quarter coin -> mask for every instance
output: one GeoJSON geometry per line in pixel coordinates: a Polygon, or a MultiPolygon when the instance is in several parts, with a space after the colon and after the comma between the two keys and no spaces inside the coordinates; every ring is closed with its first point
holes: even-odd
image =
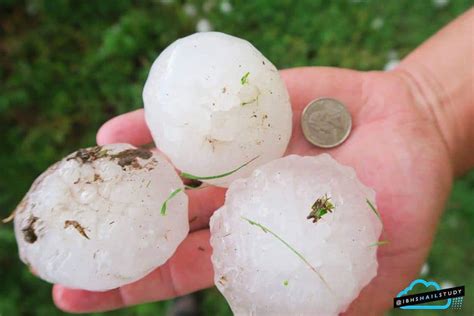
{"type": "Polygon", "coordinates": [[[349,135],[351,130],[352,124],[351,116],[345,105],[336,99],[328,98],[320,98],[312,101],[307,105],[302,114],[301,120],[301,124],[304,136],[311,143],[316,146],[324,148],[331,148],[339,145],[345,141],[349,135]]]}

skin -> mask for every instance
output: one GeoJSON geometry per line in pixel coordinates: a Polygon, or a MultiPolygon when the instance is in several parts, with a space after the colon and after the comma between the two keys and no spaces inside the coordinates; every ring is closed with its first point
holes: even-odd
{"type": "MultiPolygon", "coordinates": [[[[315,155],[326,152],[342,163],[354,167],[360,180],[377,191],[376,203],[384,224],[384,230],[381,240],[389,240],[390,244],[378,247],[379,273],[353,303],[344,315],[378,315],[391,308],[394,296],[416,278],[431,246],[436,228],[455,176],[463,174],[474,166],[474,128],[473,79],[472,59],[473,55],[472,30],[474,22],[473,8],[442,30],[407,57],[395,70],[388,72],[359,72],[350,70],[320,67],[289,69],[281,72],[290,93],[293,109],[293,134],[286,154],[315,155]],[[305,106],[312,100],[320,97],[333,97],[347,105],[353,118],[353,129],[348,141],[336,148],[327,150],[317,149],[304,139],[300,126],[300,115],[305,106]]],[[[168,299],[213,286],[213,272],[210,256],[208,221],[213,212],[224,203],[224,189],[210,187],[202,190],[189,191],[191,232],[168,262],[141,280],[111,291],[99,293],[69,289],[56,285],[53,290],[54,301],[60,309],[71,312],[87,312],[111,310],[145,302],[168,299]]],[[[146,126],[142,109],[116,117],[104,124],[97,134],[98,144],[124,142],[139,145],[151,142],[151,136],[146,126]]]]}

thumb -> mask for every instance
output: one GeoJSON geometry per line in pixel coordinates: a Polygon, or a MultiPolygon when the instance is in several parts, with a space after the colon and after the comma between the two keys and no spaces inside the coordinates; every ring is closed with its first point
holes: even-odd
{"type": "Polygon", "coordinates": [[[306,67],[304,68],[294,68],[280,71],[280,73],[287,86],[293,110],[293,125],[292,136],[287,149],[286,154],[315,155],[327,150],[320,149],[315,147],[306,140],[301,129],[301,114],[308,103],[315,99],[326,97],[334,98],[345,104],[352,116],[352,125],[354,129],[359,124],[360,110],[366,102],[366,98],[364,92],[365,73],[351,70],[325,67],[306,67]]]}
{"type": "Polygon", "coordinates": [[[324,67],[305,67],[301,68],[294,68],[283,70],[280,73],[287,86],[294,112],[301,112],[308,103],[317,98],[329,97],[337,99],[346,105],[352,114],[361,106],[365,98],[363,94],[364,72],[354,71],[354,70],[324,67]]]}

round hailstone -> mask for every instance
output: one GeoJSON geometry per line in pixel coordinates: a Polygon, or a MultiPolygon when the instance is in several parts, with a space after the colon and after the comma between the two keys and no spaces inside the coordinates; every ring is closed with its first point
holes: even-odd
{"type": "Polygon", "coordinates": [[[221,175],[235,169],[256,157],[257,159],[232,175],[222,178],[207,180],[211,184],[226,186],[234,179],[249,175],[254,167],[282,156],[290,139],[292,124],[292,113],[287,90],[276,68],[254,47],[247,41],[221,33],[208,32],[195,34],[178,40],[165,49],[153,64],[144,88],[143,95],[146,121],[157,147],[168,156],[176,167],[187,173],[202,177],[221,175]]]}
{"type": "Polygon", "coordinates": [[[339,164],[326,153],[315,157],[289,156],[276,160],[256,169],[249,178],[237,180],[231,184],[227,192],[225,204],[211,218],[211,244],[213,248],[212,260],[214,267],[216,285],[226,298],[235,315],[335,315],[343,311],[377,273],[376,244],[383,226],[367,201],[375,201],[375,193],[358,180],[353,169],[339,164]]]}
{"type": "Polygon", "coordinates": [[[42,279],[69,287],[97,291],[104,291],[138,280],[166,261],[174,252],[189,231],[186,195],[181,192],[168,201],[165,215],[160,214],[160,207],[175,189],[183,188],[183,184],[172,166],[160,155],[125,144],[116,144],[79,150],[53,165],[37,178],[15,212],[15,232],[21,259],[42,279]]]}

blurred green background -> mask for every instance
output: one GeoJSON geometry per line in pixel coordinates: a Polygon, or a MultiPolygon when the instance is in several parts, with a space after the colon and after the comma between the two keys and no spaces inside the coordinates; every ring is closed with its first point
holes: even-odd
{"type": "MultiPolygon", "coordinates": [[[[0,215],[5,218],[25,193],[34,178],[53,162],[77,148],[94,144],[96,131],[103,122],[116,115],[142,106],[141,91],[150,66],[160,51],[177,38],[199,30],[213,29],[242,37],[250,41],[280,68],[307,65],[321,65],[353,68],[361,70],[381,70],[392,66],[441,27],[471,6],[471,0],[317,1],[313,0],[295,1],[228,1],[212,0],[191,2],[183,1],[28,1],[0,0],[0,215]]],[[[424,277],[445,284],[466,285],[467,294],[463,311],[442,311],[443,315],[472,315],[474,308],[474,239],[471,229],[474,225],[474,172],[456,181],[446,212],[441,220],[435,243],[423,273],[424,277]]],[[[51,286],[33,277],[19,260],[11,225],[0,225],[0,316],[21,315],[65,315],[54,307],[50,294],[51,286]]],[[[215,288],[197,293],[198,307],[202,315],[231,315],[226,303],[215,288]]],[[[112,313],[108,315],[165,315],[174,302],[163,302],[143,305],[112,313]]],[[[433,312],[391,311],[391,315],[438,315],[433,312]]]]}

